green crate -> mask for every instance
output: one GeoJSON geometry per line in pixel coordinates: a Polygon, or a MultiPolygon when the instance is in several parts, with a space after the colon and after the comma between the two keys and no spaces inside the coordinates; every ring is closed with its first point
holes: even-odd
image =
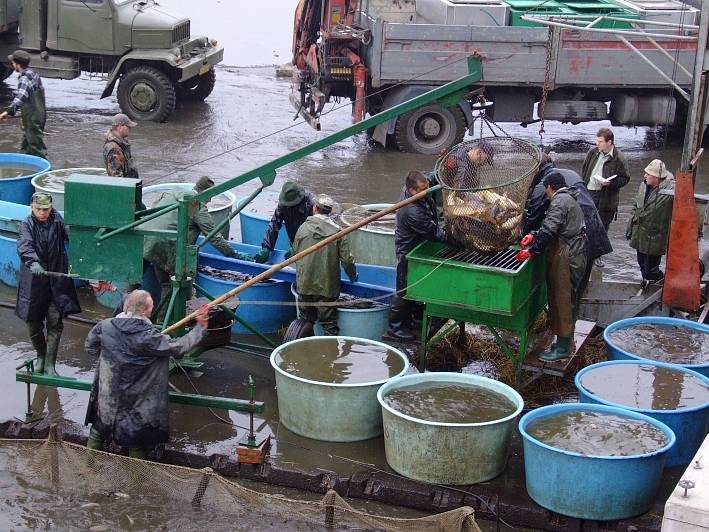
{"type": "Polygon", "coordinates": [[[542,257],[533,257],[527,261],[516,271],[476,265],[453,260],[445,261],[434,256],[446,245],[438,242],[425,241],[408,254],[408,281],[407,298],[427,303],[451,306],[477,311],[512,316],[519,312],[526,304],[535,291],[534,288],[545,282],[544,271],[544,262],[542,257]]]}

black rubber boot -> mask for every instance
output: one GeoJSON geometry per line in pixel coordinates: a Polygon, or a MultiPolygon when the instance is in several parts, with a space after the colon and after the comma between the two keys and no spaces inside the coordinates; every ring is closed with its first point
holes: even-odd
{"type": "Polygon", "coordinates": [[[539,358],[544,361],[555,361],[567,358],[571,355],[571,337],[557,337],[555,344],[551,347],[549,351],[544,352],[539,358]]]}

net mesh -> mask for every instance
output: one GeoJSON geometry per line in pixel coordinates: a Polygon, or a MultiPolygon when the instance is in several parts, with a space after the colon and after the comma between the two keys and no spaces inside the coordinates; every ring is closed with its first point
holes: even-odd
{"type": "Polygon", "coordinates": [[[0,439],[0,448],[7,460],[7,470],[22,476],[24,482],[40,485],[61,494],[75,497],[100,492],[118,494],[133,498],[145,497],[160,498],[182,504],[209,509],[238,517],[257,514],[266,518],[286,519],[314,525],[311,529],[356,529],[402,531],[480,532],[472,508],[466,507],[417,519],[408,519],[380,516],[355,509],[331,489],[320,501],[297,500],[252,490],[216,474],[209,468],[199,470],[137,459],[89,449],[83,446],[50,437],[48,440],[28,440],[0,439]]]}
{"type": "Polygon", "coordinates": [[[446,228],[449,235],[463,247],[489,253],[502,251],[518,240],[523,218],[525,203],[529,187],[539,164],[541,153],[537,147],[526,141],[510,137],[491,137],[467,141],[458,145],[438,160],[436,170],[443,189],[443,209],[446,228]]]}

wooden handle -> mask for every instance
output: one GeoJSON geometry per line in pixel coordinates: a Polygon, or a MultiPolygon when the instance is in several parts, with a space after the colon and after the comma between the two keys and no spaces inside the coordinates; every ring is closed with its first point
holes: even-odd
{"type": "MultiPolygon", "coordinates": [[[[273,274],[329,244],[364,226],[423,198],[430,193],[441,189],[440,185],[437,185],[399,202],[360,221],[332,235],[278,264],[259,274],[242,284],[216,298],[207,305],[212,306],[219,305],[244,290],[268,278],[273,274]]],[[[168,334],[189,323],[193,320],[197,312],[193,312],[184,318],[166,328],[161,332],[168,334]]]]}

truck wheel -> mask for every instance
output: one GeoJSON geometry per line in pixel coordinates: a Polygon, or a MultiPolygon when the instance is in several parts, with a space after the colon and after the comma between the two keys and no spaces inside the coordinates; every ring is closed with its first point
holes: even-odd
{"type": "Polygon", "coordinates": [[[149,120],[159,122],[165,122],[174,110],[176,105],[176,95],[174,86],[165,74],[156,68],[148,66],[139,66],[129,69],[122,77],[118,89],[118,102],[124,113],[134,120],[149,120]]]}
{"type": "Polygon", "coordinates": [[[291,322],[283,338],[283,343],[302,338],[314,336],[313,324],[307,320],[301,319],[296,319],[291,322]]]}
{"type": "Polygon", "coordinates": [[[403,115],[397,119],[394,135],[394,139],[396,146],[400,151],[433,155],[438,154],[443,147],[447,149],[462,141],[466,130],[466,122],[463,112],[457,105],[447,108],[443,108],[436,104],[431,104],[420,107],[403,115]]]}
{"type": "Polygon", "coordinates": [[[204,101],[210,95],[214,88],[216,81],[216,74],[214,68],[202,75],[193,77],[192,79],[182,82],[176,84],[177,98],[182,101],[190,101],[195,102],[204,101]]]}

